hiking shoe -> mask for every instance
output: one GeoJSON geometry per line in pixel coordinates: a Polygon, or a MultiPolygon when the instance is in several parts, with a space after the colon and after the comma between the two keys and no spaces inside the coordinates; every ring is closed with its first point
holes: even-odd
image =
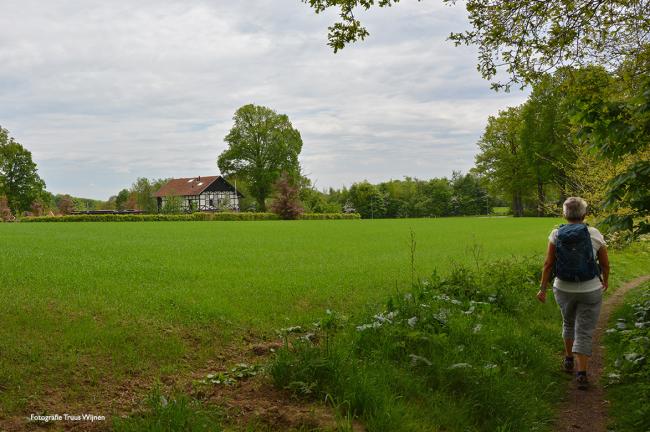
{"type": "Polygon", "coordinates": [[[574,369],[574,361],[573,357],[565,357],[562,363],[562,367],[564,371],[568,373],[572,373],[574,369]]]}
{"type": "Polygon", "coordinates": [[[587,376],[585,375],[578,375],[576,378],[577,388],[580,390],[588,390],[589,386],[589,382],[587,376]]]}

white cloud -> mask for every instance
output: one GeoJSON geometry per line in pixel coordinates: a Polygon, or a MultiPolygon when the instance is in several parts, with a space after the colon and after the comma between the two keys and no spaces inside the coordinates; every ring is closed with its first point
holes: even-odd
{"type": "Polygon", "coordinates": [[[447,33],[465,27],[464,10],[433,3],[405,2],[394,8],[362,13],[372,36],[365,42],[348,47],[335,56],[326,45],[327,28],[337,17],[332,11],[319,16],[297,0],[252,0],[244,2],[159,0],[131,1],[4,1],[0,25],[0,124],[32,151],[50,190],[103,199],[131,183],[137,176],[162,177],[216,173],[216,161],[235,110],[244,103],[264,104],[288,115],[304,137],[302,165],[320,187],[338,186],[367,178],[373,182],[410,175],[423,178],[448,175],[455,169],[466,170],[472,166],[477,140],[490,114],[523,101],[524,93],[500,94],[491,92],[475,70],[476,54],[470,47],[455,48],[445,40],[447,33]]]}

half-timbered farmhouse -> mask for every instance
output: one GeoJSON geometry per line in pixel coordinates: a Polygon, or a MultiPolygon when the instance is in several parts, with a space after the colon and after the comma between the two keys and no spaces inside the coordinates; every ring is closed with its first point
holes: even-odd
{"type": "Polygon", "coordinates": [[[154,195],[157,199],[158,207],[159,211],[165,208],[168,201],[173,198],[182,211],[215,211],[220,210],[239,211],[239,199],[244,196],[237,191],[235,187],[220,176],[208,176],[206,177],[199,177],[172,179],[158,190],[154,195]]]}

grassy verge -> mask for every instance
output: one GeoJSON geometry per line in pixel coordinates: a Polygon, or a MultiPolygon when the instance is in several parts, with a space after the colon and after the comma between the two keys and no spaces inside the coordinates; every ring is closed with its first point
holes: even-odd
{"type": "Polygon", "coordinates": [[[646,238],[642,241],[636,242],[628,245],[622,249],[614,249],[610,248],[609,252],[611,268],[610,280],[610,284],[614,289],[624,282],[644,274],[648,274],[650,271],[648,264],[650,261],[650,240],[646,238]]]}
{"type": "Polygon", "coordinates": [[[275,385],[292,391],[296,396],[310,398],[330,397],[350,415],[362,419],[369,431],[498,431],[545,430],[553,414],[554,402],[560,399],[563,388],[560,372],[549,365],[556,365],[560,328],[560,318],[557,308],[536,303],[534,296],[539,274],[539,262],[507,260],[485,265],[477,269],[458,265],[442,278],[435,274],[408,291],[391,296],[383,307],[349,319],[331,312],[314,328],[279,351],[270,371],[275,385]]]}
{"type": "Polygon", "coordinates": [[[650,357],[650,283],[645,283],[643,286],[629,294],[625,299],[625,303],[613,316],[610,322],[610,328],[606,331],[605,344],[607,348],[606,369],[604,379],[607,386],[607,395],[610,402],[610,415],[611,421],[610,430],[618,432],[634,432],[648,429],[650,422],[650,365],[648,361],[650,357]]]}

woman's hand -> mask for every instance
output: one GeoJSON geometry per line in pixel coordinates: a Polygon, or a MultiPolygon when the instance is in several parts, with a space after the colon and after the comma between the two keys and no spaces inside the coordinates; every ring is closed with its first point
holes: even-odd
{"type": "Polygon", "coordinates": [[[608,254],[606,246],[602,246],[598,251],[598,261],[600,265],[602,272],[601,278],[602,284],[602,291],[605,292],[608,288],[608,284],[610,268],[608,254]]]}
{"type": "Polygon", "coordinates": [[[553,243],[549,242],[548,245],[546,256],[543,268],[541,281],[540,282],[540,289],[536,296],[541,303],[545,303],[546,299],[546,289],[550,282],[551,284],[551,274],[555,263],[556,257],[556,247],[553,243]]]}

